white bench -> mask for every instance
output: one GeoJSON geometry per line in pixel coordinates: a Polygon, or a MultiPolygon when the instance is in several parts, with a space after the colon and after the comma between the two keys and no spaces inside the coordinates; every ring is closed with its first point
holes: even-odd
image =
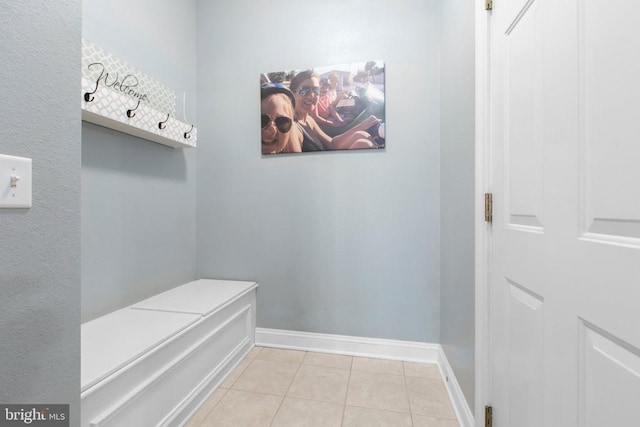
{"type": "Polygon", "coordinates": [[[130,306],[85,323],[81,328],[81,427],[175,426],[182,425],[207,398],[254,345],[256,282],[247,282],[203,279],[188,283],[130,306]]]}

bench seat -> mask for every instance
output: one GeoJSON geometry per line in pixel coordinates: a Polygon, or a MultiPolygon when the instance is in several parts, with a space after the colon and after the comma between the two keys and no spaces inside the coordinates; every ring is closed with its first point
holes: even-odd
{"type": "Polygon", "coordinates": [[[180,286],[83,324],[81,328],[81,426],[177,426],[183,424],[254,345],[256,282],[201,279],[180,286]]]}

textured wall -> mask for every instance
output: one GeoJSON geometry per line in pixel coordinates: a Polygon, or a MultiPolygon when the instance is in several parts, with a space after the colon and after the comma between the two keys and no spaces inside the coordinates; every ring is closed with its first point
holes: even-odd
{"type": "Polygon", "coordinates": [[[32,209],[0,209],[0,403],[71,403],[71,425],[77,425],[79,417],[80,345],[80,113],[79,105],[80,65],[81,4],[79,0],[62,0],[54,2],[8,0],[0,4],[0,55],[2,62],[0,69],[0,154],[33,158],[33,205],[32,209]]]}
{"type": "MultiPolygon", "coordinates": [[[[89,320],[195,278],[196,259],[195,180],[195,151],[191,149],[175,149],[83,122],[82,162],[82,321],[89,320]]],[[[195,121],[196,32],[195,27],[195,1],[149,0],[113,0],[102,2],[84,0],[83,5],[83,36],[177,92],[178,118],[195,121]]]]}
{"type": "Polygon", "coordinates": [[[275,8],[271,2],[243,0],[224,3],[211,0],[198,2],[198,119],[201,142],[198,152],[198,273],[205,277],[248,279],[259,281],[258,327],[432,342],[439,342],[440,297],[439,290],[439,188],[439,1],[324,1],[321,8],[316,2],[282,1],[275,8]],[[370,60],[383,59],[386,63],[386,92],[387,150],[381,151],[340,152],[261,158],[260,146],[258,73],[370,60]]]}
{"type": "Polygon", "coordinates": [[[442,3],[441,106],[441,320],[441,342],[448,359],[470,407],[474,409],[474,342],[475,315],[474,306],[474,153],[474,87],[474,3],[470,0],[449,0],[442,3]]]}
{"type": "MultiPolygon", "coordinates": [[[[202,276],[253,279],[260,281],[259,326],[309,331],[438,342],[440,338],[468,400],[473,407],[473,183],[473,85],[473,7],[462,0],[442,3],[442,83],[439,87],[439,2],[327,2],[321,13],[325,37],[317,37],[317,27],[306,37],[307,21],[284,17],[317,15],[319,9],[289,1],[274,11],[267,2],[240,1],[229,4],[201,0],[198,25],[198,51],[200,148],[195,151],[174,150],[89,124],[83,125],[82,192],[83,316],[85,320],[195,277],[195,159],[198,155],[198,271],[202,276]],[[257,74],[266,71],[382,58],[386,60],[388,147],[384,152],[336,153],[262,159],[259,153],[257,74]],[[442,268],[442,299],[438,286],[442,268]],[[440,213],[443,238],[440,244],[440,213]]],[[[0,127],[0,153],[33,158],[34,187],[32,210],[0,210],[0,283],[2,290],[0,317],[0,402],[71,402],[73,426],[78,418],[80,279],[80,131],[79,91],[80,1],[39,2],[10,0],[1,4],[0,116],[7,125],[0,127]]],[[[195,2],[84,2],[84,35],[187,95],[185,110],[189,118],[195,115],[195,2]]]]}

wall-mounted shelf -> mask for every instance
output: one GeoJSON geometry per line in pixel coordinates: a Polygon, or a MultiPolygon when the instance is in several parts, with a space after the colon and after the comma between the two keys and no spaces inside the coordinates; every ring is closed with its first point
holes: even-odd
{"type": "Polygon", "coordinates": [[[177,119],[175,112],[175,93],[160,83],[135,69],[119,59],[107,53],[87,40],[83,40],[83,58],[81,104],[83,120],[168,146],[179,148],[196,148],[197,130],[194,125],[177,119]]]}
{"type": "Polygon", "coordinates": [[[172,115],[168,113],[163,113],[141,103],[135,111],[136,103],[129,97],[107,88],[103,88],[91,96],[93,100],[88,102],[84,99],[84,95],[90,87],[90,83],[83,79],[82,120],[93,123],[158,143],[177,148],[196,148],[197,130],[194,126],[178,120],[172,115]]]}

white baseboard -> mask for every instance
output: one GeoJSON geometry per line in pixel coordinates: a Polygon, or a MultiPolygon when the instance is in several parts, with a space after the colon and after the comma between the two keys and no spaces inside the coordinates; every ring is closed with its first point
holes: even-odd
{"type": "Polygon", "coordinates": [[[255,328],[255,340],[257,346],[280,348],[365,357],[438,364],[442,377],[447,389],[459,423],[461,427],[474,427],[474,421],[473,414],[469,407],[441,346],[437,344],[383,339],[356,337],[259,328],[255,328]]]}
{"type": "Polygon", "coordinates": [[[460,426],[465,427],[472,427],[475,425],[474,416],[465,398],[458,382],[445,354],[444,350],[440,346],[438,364],[442,378],[445,383],[446,387],[460,426]]]}
{"type": "Polygon", "coordinates": [[[329,353],[366,357],[411,361],[426,363],[438,363],[440,346],[436,344],[369,338],[303,332],[256,328],[255,333],[256,345],[261,346],[329,353]]]}

